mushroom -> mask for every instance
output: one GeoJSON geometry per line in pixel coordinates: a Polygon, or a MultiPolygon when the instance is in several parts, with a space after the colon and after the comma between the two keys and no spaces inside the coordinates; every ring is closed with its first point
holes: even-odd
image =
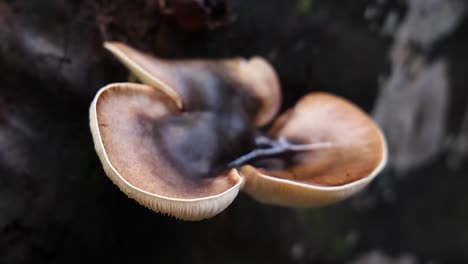
{"type": "Polygon", "coordinates": [[[387,157],[385,140],[381,131],[365,113],[348,101],[326,93],[312,93],[305,96],[292,108],[278,118],[265,135],[258,128],[270,123],[280,108],[281,97],[279,82],[274,70],[264,59],[257,57],[247,60],[239,58],[219,60],[164,60],[138,51],[122,43],[108,42],[103,45],[109,50],[145,84],[117,83],[107,85],[98,92],[90,107],[90,125],[97,153],[109,178],[127,195],[152,210],[186,220],[199,220],[211,217],[224,210],[242,189],[260,202],[293,207],[318,207],[342,200],[357,192],[367,185],[385,165],[387,157]]]}
{"type": "Polygon", "coordinates": [[[255,105],[250,107],[259,108],[256,114],[252,116],[255,125],[260,126],[267,124],[278,112],[281,102],[281,95],[279,83],[276,74],[267,61],[260,57],[255,57],[249,60],[238,58],[214,61],[204,60],[165,60],[142,53],[124,44],[116,42],[106,42],[103,46],[110,51],[133,73],[144,83],[164,92],[176,103],[179,108],[184,108],[189,111],[198,110],[202,108],[215,108],[223,105],[231,98],[225,98],[232,95],[232,91],[222,94],[226,89],[219,89],[227,85],[227,89],[243,89],[239,92],[256,97],[255,105]],[[219,83],[222,79],[223,84],[219,83]]]}
{"type": "Polygon", "coordinates": [[[387,151],[384,137],[381,131],[367,115],[350,102],[336,96],[324,93],[312,93],[305,96],[297,103],[295,107],[278,118],[269,132],[271,138],[285,138],[299,145],[310,146],[308,150],[296,152],[287,157],[283,157],[281,161],[266,158],[250,165],[243,166],[240,173],[245,179],[245,184],[243,189],[253,197],[261,202],[292,207],[319,207],[340,201],[359,191],[369,183],[386,164],[387,156],[387,151]]]}
{"type": "Polygon", "coordinates": [[[91,128],[97,152],[103,164],[105,172],[109,177],[123,192],[143,205],[160,212],[170,214],[182,219],[191,220],[197,220],[217,214],[229,205],[236,196],[243,181],[235,168],[217,177],[204,178],[196,178],[186,174],[172,165],[158,135],[156,124],[171,116],[180,115],[181,111],[171,99],[160,91],[145,85],[122,83],[115,83],[107,86],[100,90],[92,104],[90,111],[91,128]]]}

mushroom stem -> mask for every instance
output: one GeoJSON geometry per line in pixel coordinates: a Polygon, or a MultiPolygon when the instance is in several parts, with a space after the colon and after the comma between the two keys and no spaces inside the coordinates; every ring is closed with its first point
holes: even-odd
{"type": "Polygon", "coordinates": [[[309,144],[293,144],[289,142],[286,138],[282,137],[277,140],[273,140],[264,136],[257,136],[255,140],[256,149],[230,162],[228,165],[231,168],[236,167],[242,165],[251,160],[256,159],[261,157],[277,155],[289,152],[296,152],[313,150],[331,147],[333,145],[329,142],[321,142],[309,144]]]}

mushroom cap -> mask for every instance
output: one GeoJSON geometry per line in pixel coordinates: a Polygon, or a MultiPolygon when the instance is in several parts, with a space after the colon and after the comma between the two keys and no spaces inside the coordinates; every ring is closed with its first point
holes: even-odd
{"type": "Polygon", "coordinates": [[[115,83],[104,87],[97,94],[90,107],[90,125],[97,153],[109,178],[127,195],[150,209],[185,220],[199,220],[214,216],[226,208],[237,195],[243,180],[239,175],[236,169],[232,169],[225,173],[215,177],[205,178],[195,178],[180,170],[169,161],[163,145],[158,139],[156,130],[159,123],[171,116],[181,115],[181,111],[170,97],[160,91],[145,85],[126,83],[115,83]]]}
{"type": "Polygon", "coordinates": [[[163,60],[140,52],[121,43],[109,42],[104,45],[138,77],[146,84],[117,83],[106,86],[98,92],[90,107],[90,125],[97,152],[107,175],[124,193],[150,209],[185,220],[199,220],[214,216],[226,208],[242,189],[261,202],[292,207],[318,207],[340,201],[359,191],[367,185],[385,165],[387,158],[387,148],[383,134],[374,122],[360,109],[346,100],[326,93],[312,93],[303,97],[296,106],[277,118],[267,136],[302,147],[299,151],[261,157],[238,169],[225,167],[232,157],[244,153],[246,147],[252,147],[254,133],[251,128],[269,123],[279,109],[281,98],[279,83],[273,68],[262,58],[214,60],[163,60]]]}
{"type": "Polygon", "coordinates": [[[252,123],[258,126],[266,125],[278,112],[281,102],[281,94],[279,81],[274,70],[266,60],[260,57],[254,57],[249,60],[238,58],[218,60],[169,60],[161,59],[139,51],[119,42],[107,42],[103,45],[111,52],[132,72],[144,83],[161,90],[176,102],[178,107],[190,111],[208,108],[212,110],[225,102],[222,97],[230,97],[233,93],[242,93],[244,98],[249,98],[251,111],[252,123]]]}
{"type": "Polygon", "coordinates": [[[383,134],[376,124],[360,109],[346,100],[326,93],[312,93],[305,96],[297,103],[295,107],[279,117],[272,127],[269,133],[272,138],[284,138],[295,144],[314,144],[323,146],[312,150],[296,152],[281,158],[267,158],[241,168],[240,173],[246,179],[243,189],[253,197],[261,202],[292,207],[319,207],[340,201],[359,191],[367,185],[385,165],[387,160],[387,148],[383,134]]]}

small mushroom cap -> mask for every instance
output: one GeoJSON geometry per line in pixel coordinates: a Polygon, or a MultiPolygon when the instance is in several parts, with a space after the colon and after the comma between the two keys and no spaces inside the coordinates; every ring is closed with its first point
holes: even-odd
{"type": "Polygon", "coordinates": [[[165,60],[138,51],[122,43],[116,42],[107,42],[103,45],[110,51],[132,72],[145,83],[162,91],[175,101],[178,107],[190,111],[202,108],[214,108],[218,107],[231,97],[233,92],[242,94],[247,99],[251,99],[246,103],[251,109],[252,123],[258,126],[266,125],[278,112],[281,102],[281,94],[279,82],[275,71],[267,61],[259,57],[255,57],[248,60],[240,58],[217,60],[165,60]]]}
{"type": "Polygon", "coordinates": [[[90,124],[96,150],[108,176],[123,192],[143,205],[153,210],[185,220],[199,220],[214,216],[226,208],[237,195],[243,180],[234,168],[223,175],[207,178],[195,178],[185,174],[172,165],[162,147],[155,132],[158,123],[169,116],[180,115],[180,110],[171,98],[158,90],[145,85],[125,83],[115,83],[102,88],[97,94],[90,108],[90,124]]]}
{"type": "Polygon", "coordinates": [[[245,179],[244,190],[256,199],[266,203],[294,207],[317,207],[326,205],[342,200],[359,191],[369,183],[385,165],[387,158],[387,149],[383,134],[373,121],[361,110],[350,102],[336,96],[324,93],[313,93],[303,97],[294,108],[288,111],[275,122],[270,132],[270,136],[277,138],[284,138],[295,144],[311,144],[318,145],[315,149],[293,153],[281,159],[272,158],[261,160],[251,166],[244,166],[240,172],[245,179]]]}
{"type": "Polygon", "coordinates": [[[276,73],[270,64],[266,60],[261,57],[254,57],[248,60],[238,59],[226,60],[225,64],[229,72],[234,76],[233,78],[244,84],[243,88],[247,90],[249,94],[254,94],[258,99],[260,107],[256,116],[255,115],[254,123],[258,126],[262,126],[268,124],[278,112],[282,101],[280,85],[276,73]]]}

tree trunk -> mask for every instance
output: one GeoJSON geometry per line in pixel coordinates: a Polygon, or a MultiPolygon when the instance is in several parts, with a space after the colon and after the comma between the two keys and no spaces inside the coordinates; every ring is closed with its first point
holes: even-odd
{"type": "Polygon", "coordinates": [[[158,263],[341,263],[346,262],[363,263],[376,256],[390,263],[401,263],[400,254],[410,254],[410,261],[464,262],[468,260],[466,227],[468,198],[464,189],[468,182],[466,165],[468,135],[466,126],[467,98],[468,27],[465,1],[449,0],[341,1],[337,0],[259,1],[186,1],[184,9],[169,1],[147,0],[126,1],[122,0],[0,0],[0,248],[0,263],[84,263],[88,262],[123,263],[151,262],[158,263]],[[347,98],[372,113],[388,135],[391,157],[389,167],[367,191],[343,204],[321,209],[287,209],[260,204],[241,194],[227,210],[214,218],[200,222],[183,222],[152,212],[129,199],[107,179],[95,152],[88,124],[88,107],[98,89],[108,83],[128,80],[128,72],[101,47],[104,40],[118,40],[150,53],[169,58],[213,58],[262,55],[273,64],[280,77],[283,93],[283,110],[292,106],[297,99],[309,92],[319,90],[335,93],[347,98]],[[417,37],[403,35],[412,30],[427,35],[417,37]],[[406,52],[401,59],[395,52],[406,52]]]}

